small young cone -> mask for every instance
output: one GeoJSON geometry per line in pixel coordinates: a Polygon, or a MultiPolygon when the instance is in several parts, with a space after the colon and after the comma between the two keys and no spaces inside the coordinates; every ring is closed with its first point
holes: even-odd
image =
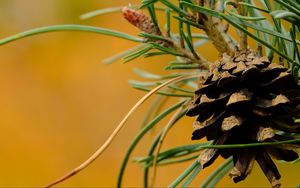
{"type": "Polygon", "coordinates": [[[141,12],[127,7],[123,7],[121,10],[122,13],[124,18],[133,25],[140,29],[142,31],[146,33],[152,34],[161,35],[160,31],[150,18],[148,16],[141,12]]]}

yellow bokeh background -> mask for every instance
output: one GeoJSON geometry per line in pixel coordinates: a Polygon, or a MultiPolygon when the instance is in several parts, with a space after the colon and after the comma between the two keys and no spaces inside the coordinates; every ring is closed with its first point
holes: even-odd
{"type": "MultiPolygon", "coordinates": [[[[111,37],[81,32],[56,32],[26,38],[0,47],[0,123],[1,127],[0,138],[0,187],[32,186],[39,187],[44,186],[70,170],[89,157],[106,139],[128,111],[145,93],[131,88],[128,83],[129,79],[141,79],[131,71],[135,66],[159,74],[169,74],[163,68],[170,57],[163,57],[146,59],[140,58],[128,64],[122,64],[121,61],[111,65],[101,64],[102,60],[135,45],[135,43],[111,37]]],[[[139,32],[124,20],[119,13],[101,16],[87,20],[80,20],[78,15],[97,9],[115,6],[123,6],[129,3],[138,4],[138,0],[114,0],[108,1],[90,0],[0,0],[0,39],[19,32],[37,27],[61,24],[80,24],[106,27],[135,35],[139,32]]],[[[89,167],[60,186],[77,187],[114,187],[121,162],[130,143],[140,128],[141,123],[152,99],[141,107],[131,118],[119,135],[106,152],[89,167]]],[[[192,118],[183,118],[169,134],[163,148],[191,143],[195,143],[190,140],[192,118]]],[[[226,175],[217,186],[240,187],[247,186],[268,187],[269,183],[256,165],[251,175],[243,182],[235,185],[226,175]]],[[[158,168],[157,186],[166,186],[180,174],[191,162],[158,168]]],[[[142,186],[142,167],[131,161],[126,171],[123,185],[128,187],[142,186]]],[[[282,181],[283,186],[294,186],[300,183],[298,171],[299,165],[286,164],[278,164],[283,176],[282,181]]],[[[147,153],[148,148],[159,129],[167,122],[163,121],[156,130],[148,134],[135,151],[133,156],[141,156],[147,153]]],[[[198,49],[208,59],[215,60],[219,54],[209,44],[198,49]]],[[[209,168],[202,171],[191,185],[198,186],[222,160],[218,159],[216,164],[209,168]]]]}

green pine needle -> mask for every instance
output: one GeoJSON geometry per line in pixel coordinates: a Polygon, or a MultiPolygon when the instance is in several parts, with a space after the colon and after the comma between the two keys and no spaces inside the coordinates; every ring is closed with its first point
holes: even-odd
{"type": "Polygon", "coordinates": [[[7,43],[21,39],[27,37],[44,33],[62,31],[81,31],[88,32],[105,35],[112,36],[136,42],[142,42],[142,39],[139,38],[134,36],[128,35],[128,34],[117,31],[112,30],[105,28],[89,26],[81,25],[55,25],[53,26],[49,26],[32,29],[24,32],[22,32],[0,40],[0,45],[3,45],[7,43]]]}
{"type": "Polygon", "coordinates": [[[156,125],[160,121],[169,114],[180,107],[180,106],[186,102],[187,101],[182,101],[178,103],[177,103],[164,111],[157,116],[142,129],[136,136],[129,147],[126,154],[121,166],[121,170],[120,168],[117,184],[117,187],[119,188],[121,187],[124,173],[126,167],[130,156],[132,152],[136,146],[146,133],[156,125]]]}

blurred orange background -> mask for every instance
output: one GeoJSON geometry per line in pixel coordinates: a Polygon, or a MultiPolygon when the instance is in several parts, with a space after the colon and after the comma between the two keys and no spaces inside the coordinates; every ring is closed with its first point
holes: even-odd
{"type": "MultiPolygon", "coordinates": [[[[26,38],[0,47],[0,123],[1,127],[0,140],[0,187],[14,187],[18,186],[35,187],[44,186],[72,169],[89,157],[106,139],[128,111],[145,93],[131,88],[128,84],[128,79],[140,79],[131,71],[134,66],[159,74],[168,74],[162,68],[170,57],[165,57],[145,59],[141,58],[125,65],[120,62],[110,65],[101,64],[102,60],[130,47],[135,46],[133,42],[101,35],[79,32],[56,32],[26,38]]],[[[0,38],[33,28],[42,26],[62,24],[79,24],[99,26],[118,30],[135,35],[139,32],[124,20],[119,13],[101,16],[86,20],[80,20],[79,15],[96,9],[140,3],[138,0],[114,0],[110,1],[88,0],[0,0],[0,38]]],[[[130,143],[139,129],[143,117],[151,101],[146,103],[135,113],[117,138],[105,153],[89,167],[60,186],[77,187],[114,187],[121,162],[130,143]]],[[[190,140],[192,118],[184,118],[169,134],[162,148],[190,143],[195,143],[190,140]]],[[[251,175],[243,182],[235,185],[226,175],[218,185],[222,187],[269,186],[268,182],[256,164],[251,175]]],[[[158,168],[157,186],[168,186],[191,162],[158,168]]],[[[131,187],[136,186],[142,186],[142,167],[131,162],[126,171],[123,185],[131,187]]],[[[282,181],[283,186],[294,186],[299,183],[298,176],[299,165],[278,164],[283,176],[282,181]]],[[[148,148],[159,129],[155,130],[145,138],[135,151],[133,156],[141,156],[147,153],[148,148]]],[[[214,61],[219,54],[209,44],[198,49],[209,59],[214,61]]],[[[191,185],[197,186],[218,164],[202,171],[191,185]]],[[[164,126],[167,121],[163,121],[159,126],[164,126]]]]}

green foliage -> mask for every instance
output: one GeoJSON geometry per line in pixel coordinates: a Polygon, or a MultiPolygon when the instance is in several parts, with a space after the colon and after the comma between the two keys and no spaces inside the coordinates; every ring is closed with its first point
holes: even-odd
{"type": "MultiPolygon", "coordinates": [[[[176,180],[175,178],[175,181],[171,183],[168,187],[173,188],[173,187],[177,187],[177,185],[183,181],[195,168],[196,173],[198,171],[197,168],[200,169],[201,169],[201,166],[197,160],[196,160],[187,168],[186,169],[176,180]]],[[[193,179],[191,178],[189,178],[187,182],[186,181],[185,186],[193,179]]]]}
{"type": "Polygon", "coordinates": [[[232,158],[229,158],[212,173],[200,186],[201,187],[215,187],[219,180],[231,169],[233,165],[232,164],[233,161],[232,158]]]}
{"type": "Polygon", "coordinates": [[[3,45],[10,42],[34,35],[51,32],[64,31],[81,31],[88,32],[105,35],[112,36],[136,42],[143,42],[140,38],[124,33],[118,31],[110,30],[111,29],[97,27],[80,25],[58,25],[54,26],[50,26],[38,28],[26,31],[0,40],[0,45],[3,45]]]}
{"type": "Polygon", "coordinates": [[[156,124],[170,113],[181,106],[185,101],[182,101],[172,106],[158,115],[144,127],[142,129],[137,135],[130,145],[128,150],[123,161],[122,166],[121,164],[121,169],[119,173],[117,187],[121,187],[122,180],[124,172],[130,156],[133,150],[146,133],[153,128],[156,124]]]}
{"type": "MultiPolygon", "coordinates": [[[[198,20],[201,16],[219,19],[237,30],[239,35],[244,34],[254,40],[259,48],[263,45],[265,54],[272,60],[277,56],[279,62],[283,63],[290,68],[296,81],[299,77],[300,61],[299,47],[300,43],[300,2],[296,0],[260,0],[261,6],[256,5],[256,1],[251,0],[234,2],[230,1],[211,1],[207,7],[190,0],[181,0],[176,4],[168,0],[142,0],[140,5],[135,5],[131,8],[147,9],[153,23],[163,34],[162,35],[142,32],[137,37],[124,33],[105,28],[80,25],[60,25],[37,28],[14,35],[0,40],[1,45],[26,37],[43,33],[58,31],[82,31],[111,36],[140,43],[134,47],[106,59],[104,63],[109,64],[121,59],[125,63],[141,57],[149,58],[154,56],[167,55],[172,56],[173,60],[164,65],[165,70],[179,70],[168,75],[159,75],[138,69],[133,69],[140,77],[151,80],[146,82],[136,81],[128,81],[133,88],[149,92],[155,87],[172,79],[183,75],[200,74],[208,72],[207,62],[196,49],[212,39],[203,23],[198,20]],[[162,24],[157,17],[157,11],[164,11],[166,16],[165,31],[158,27],[162,24]],[[246,8],[246,15],[240,15],[237,9],[238,5],[246,8]],[[178,31],[171,31],[171,20],[178,25],[178,31]],[[204,29],[206,34],[194,30],[204,29]],[[157,3],[163,4],[163,7],[158,7],[157,3]]],[[[158,146],[163,134],[162,129],[153,141],[146,156],[136,157],[135,161],[144,167],[144,186],[148,188],[149,180],[149,169],[155,165],[167,165],[194,160],[190,166],[171,183],[168,187],[175,187],[182,183],[182,187],[187,187],[195,179],[202,168],[197,159],[201,150],[209,148],[216,148],[221,149],[272,146],[285,144],[300,143],[299,135],[286,134],[290,136],[295,136],[295,139],[279,142],[270,142],[228,145],[213,145],[209,142],[179,146],[163,151],[159,151],[155,159],[154,153],[158,146]]],[[[121,187],[125,169],[133,151],[142,138],[162,120],[175,110],[184,107],[174,121],[170,128],[183,117],[186,111],[186,102],[193,97],[193,91],[197,85],[197,79],[192,79],[183,80],[176,84],[171,84],[163,90],[156,92],[158,95],[145,117],[142,128],[130,145],[123,161],[119,174],[117,187],[121,187]],[[170,97],[174,97],[178,100],[176,104],[164,110],[164,104],[170,97]]],[[[214,187],[224,175],[232,166],[232,158],[220,165],[199,187],[214,187]]],[[[93,11],[82,15],[80,19],[86,19],[101,15],[119,12],[122,7],[114,7],[93,11]]],[[[226,32],[222,31],[224,35],[230,35],[226,32]]],[[[239,37],[232,40],[237,42],[239,37]]],[[[294,122],[300,122],[299,118],[294,122]]]]}

